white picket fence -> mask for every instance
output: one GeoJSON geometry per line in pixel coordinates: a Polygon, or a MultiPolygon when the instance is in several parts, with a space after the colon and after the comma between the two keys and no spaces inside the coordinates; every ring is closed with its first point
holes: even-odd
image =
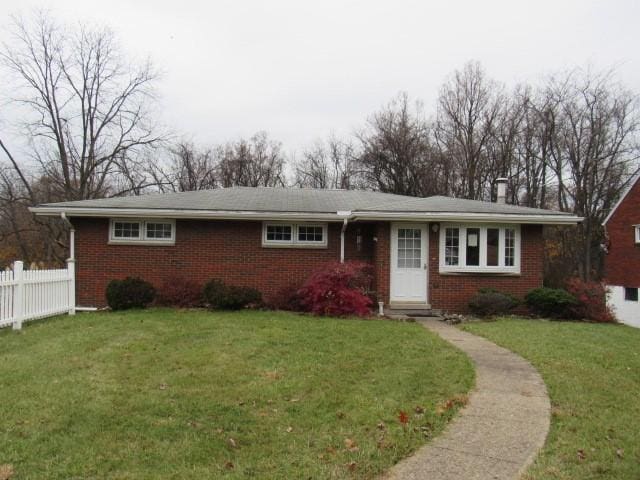
{"type": "Polygon", "coordinates": [[[16,261],[12,270],[0,272],[0,328],[12,325],[14,329],[20,329],[23,322],[64,313],[75,314],[75,272],[73,260],[67,260],[67,269],[43,270],[24,270],[23,261],[16,261]]]}

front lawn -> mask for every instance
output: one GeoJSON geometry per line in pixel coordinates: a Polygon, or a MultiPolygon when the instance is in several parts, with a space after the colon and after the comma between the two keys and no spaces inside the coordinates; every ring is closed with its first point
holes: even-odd
{"type": "Polygon", "coordinates": [[[464,325],[464,329],[483,336],[527,358],[540,371],[548,388],[552,404],[552,426],[544,450],[524,478],[530,480],[564,479],[584,480],[595,479],[640,480],[640,330],[618,325],[610,325],[511,319],[499,321],[464,325]]]}
{"type": "Polygon", "coordinates": [[[202,311],[176,311],[167,309],[122,313],[79,314],[26,325],[22,332],[0,331],[0,471],[13,467],[13,479],[79,478],[191,478],[372,478],[440,432],[455,411],[447,400],[463,395],[473,384],[473,370],[468,358],[419,325],[375,320],[335,320],[268,312],[211,313],[202,311]],[[409,423],[402,426],[397,417],[401,410],[408,413],[409,423]]]}

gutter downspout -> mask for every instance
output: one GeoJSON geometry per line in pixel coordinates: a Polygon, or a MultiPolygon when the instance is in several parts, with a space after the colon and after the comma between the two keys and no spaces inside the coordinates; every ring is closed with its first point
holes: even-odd
{"type": "Polygon", "coordinates": [[[64,212],[60,212],[61,219],[70,227],[69,248],[70,255],[66,262],[67,264],[67,270],[70,280],[68,294],[68,303],[69,309],[68,311],[69,315],[75,315],[77,309],[76,306],[75,279],[75,230],[72,224],[64,212]]]}
{"type": "Polygon", "coordinates": [[[65,212],[61,212],[60,215],[61,219],[69,226],[70,230],[69,247],[70,253],[69,260],[75,261],[75,230],[73,225],[70,221],[66,216],[65,212]]]}
{"type": "Polygon", "coordinates": [[[345,257],[345,233],[348,223],[348,218],[344,218],[340,236],[340,263],[344,263],[345,257]]]}

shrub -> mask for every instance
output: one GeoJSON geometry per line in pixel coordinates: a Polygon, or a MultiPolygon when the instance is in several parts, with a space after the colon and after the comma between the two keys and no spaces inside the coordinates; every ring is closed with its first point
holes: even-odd
{"type": "Polygon", "coordinates": [[[512,295],[497,291],[493,289],[484,288],[479,290],[477,294],[470,299],[468,306],[472,313],[478,316],[483,317],[499,315],[508,313],[518,305],[519,301],[512,295]]]}
{"type": "Polygon", "coordinates": [[[274,294],[269,297],[267,304],[268,308],[276,310],[297,311],[302,311],[303,308],[300,302],[300,297],[298,293],[300,286],[296,284],[291,284],[281,288],[274,294]]]}
{"type": "Polygon", "coordinates": [[[555,318],[567,318],[571,316],[571,308],[577,304],[575,297],[565,290],[543,287],[529,291],[525,298],[526,304],[533,313],[543,316],[555,318]]]}
{"type": "Polygon", "coordinates": [[[112,310],[123,310],[135,308],[144,308],[154,300],[156,293],[155,289],[150,283],[138,278],[127,277],[123,280],[111,280],[107,286],[106,293],[107,303],[112,310]]]}
{"type": "Polygon", "coordinates": [[[305,310],[318,315],[337,316],[345,316],[349,315],[364,316],[369,315],[372,301],[367,295],[367,289],[370,284],[372,276],[372,266],[366,263],[353,261],[342,263],[332,263],[311,275],[298,291],[301,306],[305,310]]]}
{"type": "Polygon", "coordinates": [[[570,308],[570,314],[575,318],[593,320],[593,321],[610,323],[616,321],[613,313],[608,306],[606,300],[607,291],[605,286],[599,282],[591,281],[584,281],[578,278],[572,278],[567,281],[567,291],[575,297],[578,302],[570,308]]]}
{"type": "Polygon", "coordinates": [[[228,285],[217,278],[208,282],[203,289],[203,296],[210,308],[224,310],[237,310],[252,304],[257,304],[261,302],[262,298],[261,294],[258,290],[248,287],[243,287],[228,285]]]}
{"type": "Polygon", "coordinates": [[[172,279],[165,281],[157,293],[156,302],[158,305],[179,307],[184,308],[190,308],[202,306],[204,302],[202,293],[203,289],[201,285],[193,281],[187,280],[183,278],[172,279]]]}

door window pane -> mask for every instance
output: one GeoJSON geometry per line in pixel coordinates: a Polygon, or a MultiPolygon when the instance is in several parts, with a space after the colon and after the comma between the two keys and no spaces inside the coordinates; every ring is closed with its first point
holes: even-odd
{"type": "Polygon", "coordinates": [[[400,228],[398,232],[397,259],[397,268],[421,268],[421,229],[414,229],[400,228]]]}
{"type": "Polygon", "coordinates": [[[487,228],[487,237],[486,241],[487,247],[487,266],[499,266],[499,234],[500,230],[495,228],[487,228]]]}
{"type": "Polygon", "coordinates": [[[466,233],[466,266],[479,266],[480,262],[480,228],[467,228],[466,233]]]}

